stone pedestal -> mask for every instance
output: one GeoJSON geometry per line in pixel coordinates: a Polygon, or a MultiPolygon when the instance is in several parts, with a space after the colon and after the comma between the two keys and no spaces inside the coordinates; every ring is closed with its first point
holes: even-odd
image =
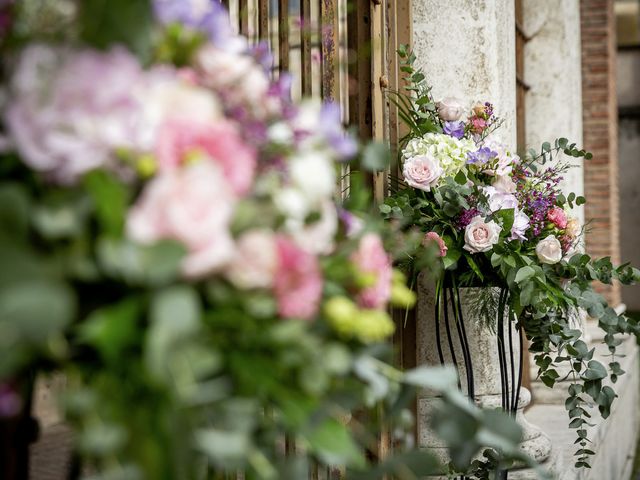
{"type": "MultiPolygon", "coordinates": [[[[460,293],[465,329],[470,352],[475,391],[475,403],[485,408],[500,408],[502,403],[502,390],[498,351],[498,341],[496,333],[488,326],[493,320],[474,318],[469,308],[470,299],[478,297],[468,289],[461,289],[460,293]]],[[[441,318],[439,336],[436,331],[435,304],[435,290],[433,285],[425,276],[420,275],[418,285],[417,328],[417,359],[419,364],[439,365],[438,342],[439,337],[445,363],[451,364],[455,355],[463,391],[467,393],[465,385],[466,369],[464,364],[460,337],[453,316],[449,316],[450,330],[446,330],[444,318],[441,318]],[[450,344],[453,348],[452,356],[450,344]]],[[[551,449],[549,438],[538,428],[527,421],[522,411],[530,402],[530,392],[526,389],[521,387],[516,418],[524,432],[524,440],[521,446],[521,450],[540,463],[544,462],[549,456],[551,449]]],[[[429,427],[431,409],[435,398],[429,391],[421,391],[418,400],[418,446],[430,449],[442,460],[447,461],[446,446],[432,433],[429,427]]],[[[507,371],[510,391],[514,391],[517,380],[520,354],[518,335],[515,329],[505,326],[504,331],[507,359],[513,351],[514,364],[513,377],[509,360],[507,371]],[[511,349],[508,339],[511,332],[511,349]]]]}

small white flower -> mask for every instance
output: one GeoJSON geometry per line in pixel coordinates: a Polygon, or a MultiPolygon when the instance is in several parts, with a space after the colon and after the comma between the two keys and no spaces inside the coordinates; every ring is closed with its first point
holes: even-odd
{"type": "Polygon", "coordinates": [[[502,227],[494,221],[485,222],[485,218],[478,215],[472,219],[465,229],[465,242],[464,249],[472,253],[488,252],[499,240],[499,237],[502,227]]]}
{"type": "Polygon", "coordinates": [[[562,248],[558,239],[554,235],[550,235],[539,242],[536,248],[536,254],[540,262],[547,264],[554,264],[559,262],[562,257],[562,248]]]}

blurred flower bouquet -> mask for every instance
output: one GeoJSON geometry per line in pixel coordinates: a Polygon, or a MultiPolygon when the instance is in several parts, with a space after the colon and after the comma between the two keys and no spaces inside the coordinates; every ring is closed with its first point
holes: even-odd
{"type": "MultiPolygon", "coordinates": [[[[607,416],[615,394],[611,386],[603,386],[603,380],[609,376],[614,383],[622,371],[614,356],[619,334],[638,333],[638,327],[633,320],[617,314],[591,287],[592,281],[629,283],[638,279],[638,270],[627,265],[614,268],[608,258],[593,260],[577,248],[582,234],[580,223],[570,212],[573,207],[584,203],[585,199],[574,194],[564,195],[559,185],[570,164],[557,158],[563,153],[569,157],[590,159],[590,154],[561,138],[521,158],[497,136],[501,123],[490,103],[477,103],[470,108],[454,97],[435,102],[422,72],[414,66],[415,56],[404,47],[399,52],[407,78],[409,94],[391,93],[410,131],[400,152],[403,183],[380,208],[387,218],[403,222],[405,227],[418,228],[424,233],[424,247],[442,260],[436,287],[441,308],[446,308],[447,298],[456,299],[462,287],[487,287],[469,305],[475,321],[487,322],[492,329],[515,319],[530,341],[542,381],[551,388],[560,377],[556,366],[566,364],[570,369],[571,385],[567,402],[572,428],[576,428],[579,446],[577,466],[587,466],[590,452],[586,447],[587,404],[595,402],[603,416],[607,416]],[[598,321],[612,356],[608,372],[588,348],[575,321],[580,314],[577,309],[584,309],[598,321]]],[[[451,301],[457,318],[463,315],[459,302],[451,301]]]]}
{"type": "MultiPolygon", "coordinates": [[[[421,370],[403,374],[383,361],[391,354],[384,342],[395,330],[387,309],[390,303],[409,308],[415,300],[365,209],[354,213],[335,203],[338,165],[360,155],[358,143],[343,131],[337,106],[311,101],[295,104],[290,100],[288,75],[270,80],[268,53],[234,34],[221,4],[159,0],[152,4],[123,1],[105,13],[101,2],[81,2],[79,31],[69,28],[70,41],[45,43],[36,36],[18,36],[23,48],[5,41],[7,78],[0,188],[0,350],[0,378],[16,406],[16,381],[32,369],[63,368],[70,385],[61,403],[77,434],[77,447],[86,465],[109,478],[194,478],[245,470],[250,478],[304,478],[312,462],[365,470],[365,449],[375,450],[377,427],[368,426],[375,416],[352,417],[350,412],[387,405],[398,418],[416,386],[445,390],[451,414],[475,426],[477,436],[449,434],[452,447],[464,445],[454,460],[463,466],[478,449],[483,427],[493,430],[503,451],[519,439],[518,430],[465,404],[450,388],[456,380],[444,373],[421,370]],[[118,28],[101,16],[124,12],[118,28]]],[[[432,461],[416,451],[410,467],[419,475],[433,468],[432,461]]],[[[392,473],[398,464],[382,464],[367,479],[392,473]]],[[[407,440],[397,428],[398,445],[407,440]]]]}

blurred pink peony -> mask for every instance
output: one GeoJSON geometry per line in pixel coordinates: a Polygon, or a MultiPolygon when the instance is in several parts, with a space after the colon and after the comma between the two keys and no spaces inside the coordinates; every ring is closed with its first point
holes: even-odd
{"type": "Polygon", "coordinates": [[[567,216],[563,209],[559,207],[555,206],[548,210],[547,215],[547,219],[560,229],[566,229],[568,221],[567,216]]]}
{"type": "Polygon", "coordinates": [[[437,243],[439,250],[439,257],[445,257],[447,253],[448,249],[443,239],[435,232],[431,231],[431,232],[426,233],[424,237],[422,242],[424,246],[427,246],[433,242],[437,243]]]}
{"type": "Polygon", "coordinates": [[[274,291],[277,302],[279,315],[285,318],[298,318],[306,320],[311,320],[317,314],[323,287],[323,281],[319,263],[315,256],[299,248],[294,241],[286,237],[282,236],[277,238],[278,265],[274,285],[274,291]]]}
{"type": "Polygon", "coordinates": [[[358,296],[358,302],[361,307],[365,308],[384,309],[389,301],[391,291],[392,269],[391,260],[384,248],[381,238],[377,235],[372,233],[367,233],[362,237],[357,251],[353,253],[351,259],[361,273],[372,275],[375,279],[373,284],[362,289],[358,296]]]}
{"type": "Polygon", "coordinates": [[[34,44],[24,49],[11,83],[11,97],[6,110],[6,123],[10,134],[22,158],[33,169],[44,173],[57,182],[70,184],[87,171],[107,165],[116,147],[135,148],[139,141],[139,104],[133,94],[143,77],[143,71],[135,57],[122,48],[114,48],[107,52],[88,50],[55,49],[41,44],[34,44]]]}
{"type": "Polygon", "coordinates": [[[188,253],[182,264],[183,274],[189,278],[199,278],[217,271],[225,265],[234,255],[234,245],[229,229],[235,205],[235,198],[220,170],[214,163],[198,162],[183,169],[161,172],[148,183],[137,202],[127,215],[127,233],[131,239],[144,244],[151,244],[162,239],[174,239],[184,244],[188,253]]]}
{"type": "Polygon", "coordinates": [[[214,162],[220,166],[227,180],[236,194],[243,195],[248,192],[252,184],[256,166],[256,153],[254,149],[243,142],[235,126],[228,122],[224,121],[208,124],[179,119],[167,121],[161,128],[158,137],[156,148],[156,153],[161,171],[174,169],[193,160],[198,160],[203,157],[214,162]]]}

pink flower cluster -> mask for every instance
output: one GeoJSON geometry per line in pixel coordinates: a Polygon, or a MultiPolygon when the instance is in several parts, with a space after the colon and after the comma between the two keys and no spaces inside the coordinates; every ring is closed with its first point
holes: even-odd
{"type": "Polygon", "coordinates": [[[377,235],[371,233],[367,233],[361,238],[358,249],[352,256],[351,260],[359,271],[364,274],[372,275],[372,284],[362,289],[358,295],[358,302],[361,307],[366,308],[385,309],[391,294],[392,266],[390,258],[384,249],[381,238],[377,235]]]}

